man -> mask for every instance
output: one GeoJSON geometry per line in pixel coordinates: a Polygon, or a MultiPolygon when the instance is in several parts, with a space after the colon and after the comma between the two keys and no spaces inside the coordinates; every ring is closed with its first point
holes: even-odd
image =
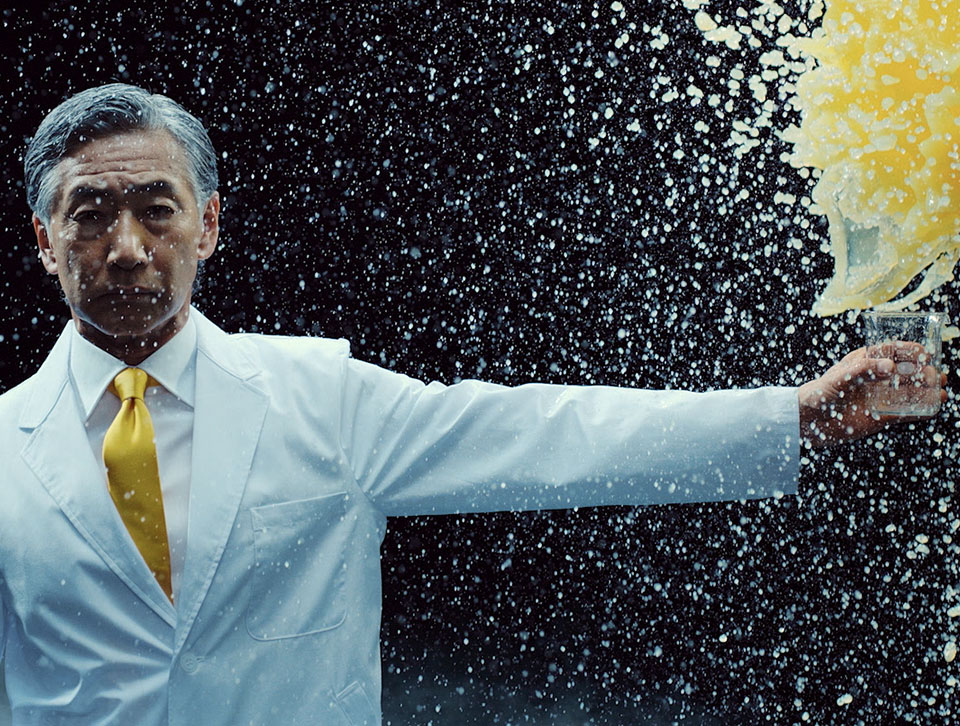
{"type": "Polygon", "coordinates": [[[58,278],[73,318],[36,375],[0,398],[0,439],[6,470],[0,495],[0,647],[5,647],[7,685],[15,724],[379,724],[380,547],[386,516],[477,511],[755,498],[795,491],[801,435],[817,446],[870,434],[886,424],[864,408],[864,380],[889,375],[894,363],[854,353],[805,386],[702,394],[538,385],[509,388],[472,381],[427,385],[350,358],[344,341],[225,334],[189,304],[198,263],[216,250],[219,212],[215,154],[202,124],[171,100],[127,85],[113,84],[83,92],[59,105],[41,124],[25,158],[28,197],[43,266],[58,278]]]}

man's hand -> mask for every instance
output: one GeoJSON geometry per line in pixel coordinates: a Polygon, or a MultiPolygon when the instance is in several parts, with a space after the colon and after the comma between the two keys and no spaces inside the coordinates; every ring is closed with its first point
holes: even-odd
{"type": "MultiPolygon", "coordinates": [[[[891,423],[899,423],[917,420],[918,417],[879,415],[870,410],[867,398],[870,383],[890,378],[896,372],[897,362],[892,358],[868,358],[864,347],[848,354],[819,378],[804,384],[798,390],[801,437],[815,447],[822,447],[871,435],[891,423]]],[[[946,373],[940,373],[940,402],[946,401],[946,373]]],[[[934,385],[937,372],[928,366],[930,376],[934,385]]]]}

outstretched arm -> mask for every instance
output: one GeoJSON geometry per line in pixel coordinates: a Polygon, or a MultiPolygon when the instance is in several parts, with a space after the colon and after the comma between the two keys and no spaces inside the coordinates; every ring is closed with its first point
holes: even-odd
{"type": "MultiPolygon", "coordinates": [[[[898,364],[891,358],[868,358],[864,347],[850,353],[818,378],[803,385],[798,390],[801,437],[817,448],[872,435],[890,424],[917,420],[917,417],[878,415],[870,409],[868,399],[869,384],[892,376],[898,364]]],[[[946,374],[941,373],[941,402],[948,396],[942,386],[946,384],[946,374]]],[[[930,369],[930,375],[934,377],[939,374],[930,369]]]]}

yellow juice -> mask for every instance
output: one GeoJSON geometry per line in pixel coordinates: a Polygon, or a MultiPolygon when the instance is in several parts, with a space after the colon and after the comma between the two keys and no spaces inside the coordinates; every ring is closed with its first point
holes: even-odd
{"type": "Polygon", "coordinates": [[[953,269],[960,255],[960,2],[956,0],[828,0],[821,28],[795,42],[793,49],[816,64],[798,78],[794,103],[802,111],[802,126],[787,129],[783,137],[795,144],[790,163],[822,170],[813,194],[814,210],[827,215],[836,272],[813,309],[824,316],[850,309],[877,307],[901,308],[923,298],[939,285],[953,278],[953,269]],[[926,276],[915,290],[885,307],[921,272],[926,276]]]}

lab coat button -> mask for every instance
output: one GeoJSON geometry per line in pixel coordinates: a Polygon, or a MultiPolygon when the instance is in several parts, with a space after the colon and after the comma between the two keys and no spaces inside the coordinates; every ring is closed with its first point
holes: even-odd
{"type": "Polygon", "coordinates": [[[189,674],[193,674],[198,670],[200,661],[202,659],[191,653],[187,653],[182,656],[180,663],[182,669],[189,674]]]}

